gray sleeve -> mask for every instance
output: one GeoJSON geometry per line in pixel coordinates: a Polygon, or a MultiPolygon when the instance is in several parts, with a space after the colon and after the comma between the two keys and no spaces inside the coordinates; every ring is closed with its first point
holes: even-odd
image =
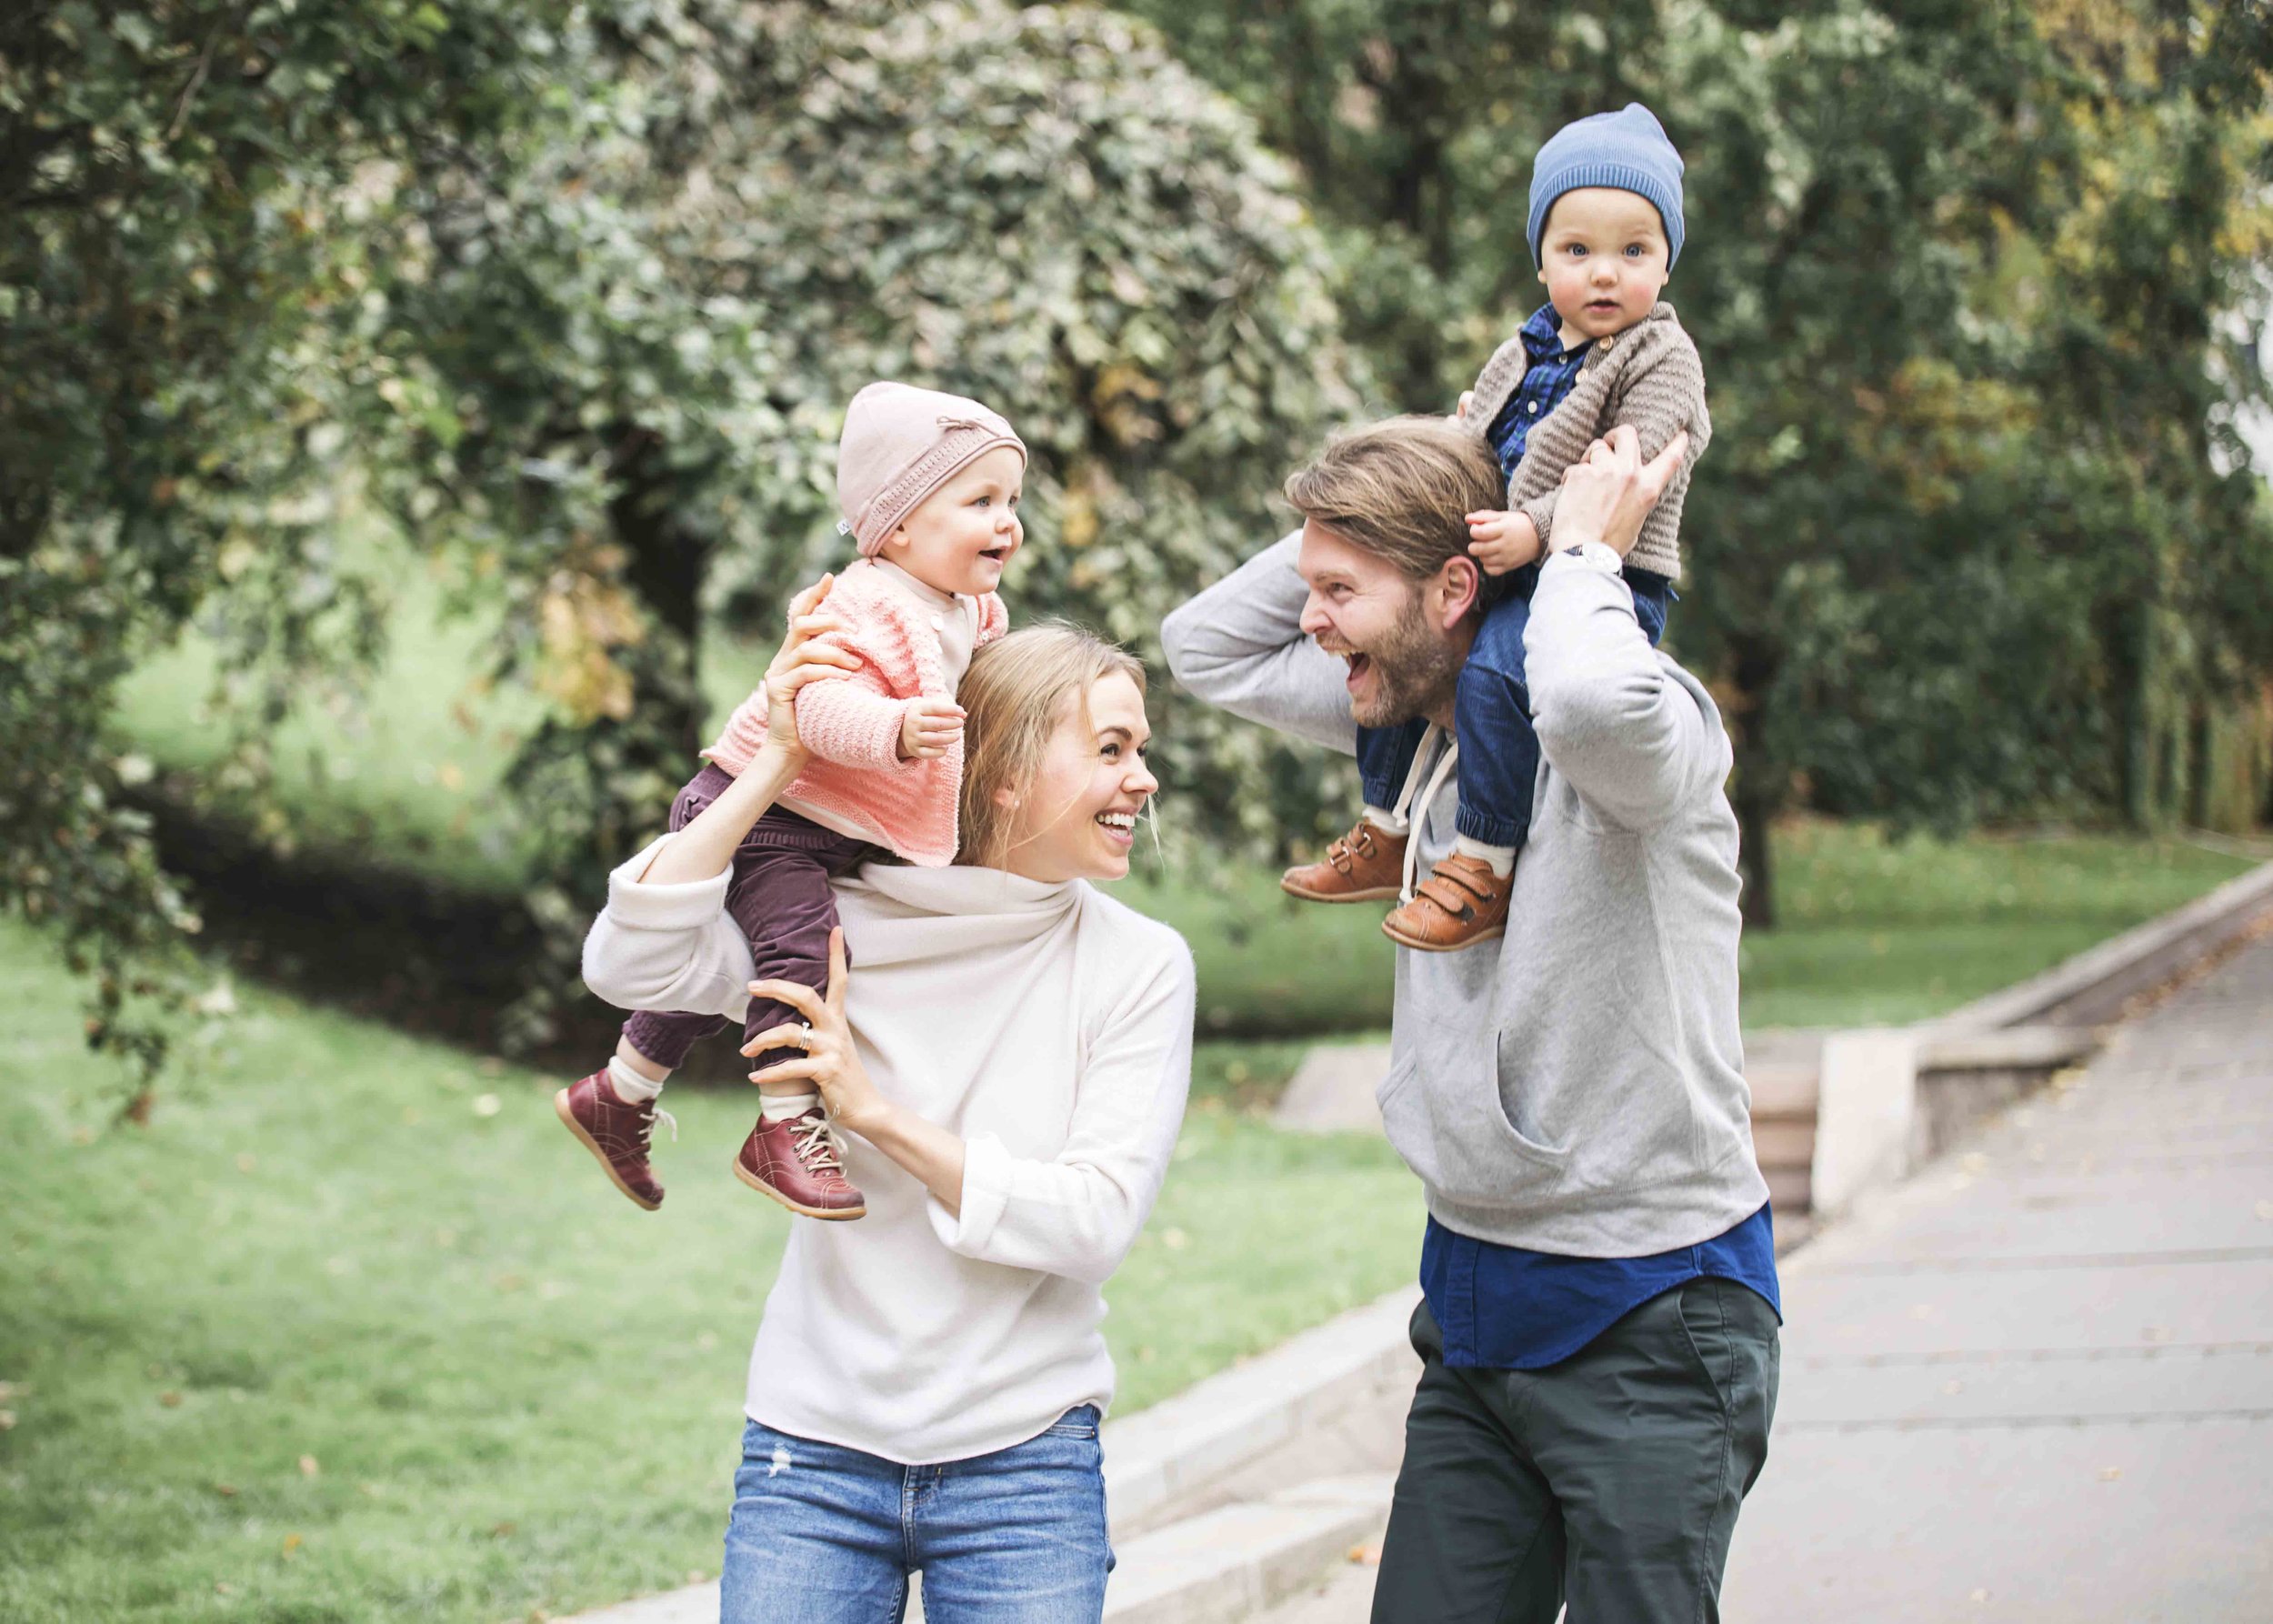
{"type": "Polygon", "coordinates": [[[1524,639],[1535,729],[1546,761],[1611,822],[1636,830],[1652,829],[1677,814],[1727,758],[1717,727],[1668,662],[1651,646],[1635,616],[1631,591],[1620,577],[1563,554],[1543,565],[1524,639]]]}
{"type": "Polygon", "coordinates": [[[1298,625],[1308,590],[1296,569],[1298,531],[1283,538],[1174,611],[1161,626],[1162,645],[1172,674],[1194,695],[1236,716],[1353,755],[1357,743],[1342,662],[1320,651],[1298,625]]]}

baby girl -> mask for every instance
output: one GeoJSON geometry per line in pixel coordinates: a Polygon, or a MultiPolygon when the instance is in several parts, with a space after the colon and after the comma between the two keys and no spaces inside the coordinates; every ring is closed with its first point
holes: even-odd
{"type": "MultiPolygon", "coordinates": [[[[848,408],[838,453],[839,530],[854,537],[862,557],[837,576],[821,611],[844,624],[820,639],[856,657],[856,668],[797,691],[794,717],[810,763],[744,841],[734,859],[726,907],[750,942],[757,979],[791,980],[826,992],[831,933],[837,922],[829,880],[883,851],[919,866],[944,867],[956,856],[964,742],[956,690],[974,650],[1006,630],[1006,612],[995,588],[1024,535],[1017,514],[1027,451],[1006,420],[972,399],[880,381],[860,390],[848,408]]],[[[653,1211],[665,1195],[647,1161],[658,1092],[696,1041],[727,1024],[717,1016],[657,1011],[633,1015],[608,1065],[556,1095],[556,1110],[628,1198],[653,1211]]],[[[864,1197],[846,1178],[819,1098],[805,1081],[761,1082],[761,1115],[734,1164],[739,1178],[803,1217],[848,1220],[865,1216],[864,1197]]],[[[766,730],[766,697],[762,687],[736,710],[672,807],[669,828],[680,830],[753,761],[766,730]]],[[[744,1023],[747,1040],[801,1018],[778,1001],[753,999],[744,1023]]],[[[755,1058],[757,1069],[796,1058],[795,1048],[768,1048],[755,1058]]]]}

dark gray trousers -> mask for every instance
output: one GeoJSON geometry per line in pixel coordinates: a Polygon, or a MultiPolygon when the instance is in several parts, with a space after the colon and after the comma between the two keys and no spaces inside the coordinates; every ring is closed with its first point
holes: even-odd
{"type": "Polygon", "coordinates": [[[1720,1581],[1739,1506],[1763,1466],[1777,1388],[1779,1348],[1777,1316],[1753,1290],[1731,1281],[1702,1278],[1642,1304],[1570,1359],[1531,1372],[1447,1368],[1439,1333],[1425,1305],[1416,1312],[1410,1336],[1425,1367],[1412,1406],[1372,1613],[1373,1624],[1551,1624],[1567,1601],[1569,1624],[1696,1624],[1717,1621],[1720,1581]]]}

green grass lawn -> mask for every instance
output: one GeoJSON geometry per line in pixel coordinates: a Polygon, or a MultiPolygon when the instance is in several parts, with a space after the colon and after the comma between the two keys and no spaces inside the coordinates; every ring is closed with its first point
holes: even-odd
{"type": "Polygon", "coordinates": [[[2172,838],[2068,833],[2005,837],[1984,834],[1948,843],[1921,839],[1891,844],[1868,826],[1797,821],[1777,831],[1782,915],[1776,931],[1747,933],[1742,950],[1743,1018],[1747,1028],[1904,1023],[1943,1012],[2028,977],[2112,935],[2182,905],[2253,866],[2253,858],[2172,838]]]}
{"type": "MultiPolygon", "coordinates": [[[[39,936],[0,923],[0,978],[15,991],[0,1013],[0,1121],[15,1157],[0,1232],[0,1616],[14,1624],[94,1620],[492,1620],[568,1612],[715,1572],[736,1444],[745,1357],[790,1222],[728,1175],[751,1108],[733,1092],[676,1091],[680,1138],[660,1148],[670,1202],[652,1217],[622,1201],[552,1118],[552,1079],[255,993],[195,1079],[169,1088],[147,1128],[106,1127],[116,1079],[80,1046],[76,988],[39,936]]],[[[1286,1048],[1203,1050],[1192,1110],[1153,1223],[1107,1293],[1124,1414],[1411,1278],[1421,1221],[1416,1186],[1383,1143],[1281,1136],[1240,1109],[1292,1061],[1286,1048]]]]}

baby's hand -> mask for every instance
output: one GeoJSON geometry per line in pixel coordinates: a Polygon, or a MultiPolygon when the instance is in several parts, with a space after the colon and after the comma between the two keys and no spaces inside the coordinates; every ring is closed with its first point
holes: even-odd
{"type": "Polygon", "coordinates": [[[1485,510],[1467,515],[1471,536],[1470,553],[1488,575],[1500,576],[1537,561],[1541,550],[1536,524],[1524,513],[1485,510]]]}
{"type": "Polygon", "coordinates": [[[903,760],[925,759],[941,757],[962,732],[965,711],[951,699],[925,697],[910,702],[905,710],[898,752],[903,760]]]}

